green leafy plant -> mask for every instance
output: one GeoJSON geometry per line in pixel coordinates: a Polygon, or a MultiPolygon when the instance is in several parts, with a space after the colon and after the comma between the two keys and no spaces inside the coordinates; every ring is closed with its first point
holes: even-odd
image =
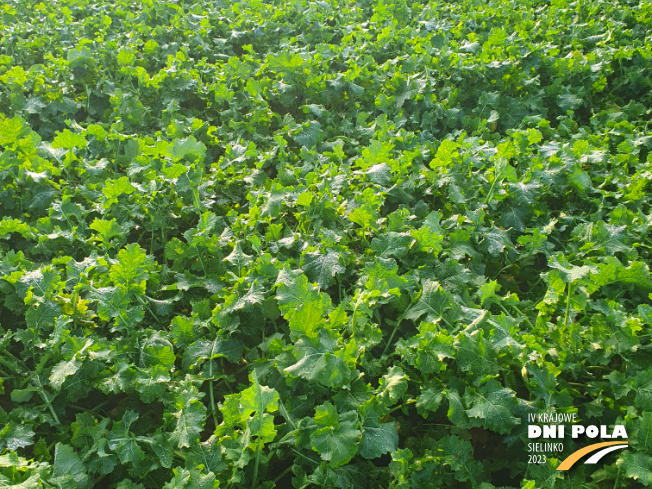
{"type": "Polygon", "coordinates": [[[652,407],[650,235],[652,11],[649,2],[465,0],[458,2],[404,0],[293,2],[75,0],[41,3],[12,0],[0,5],[0,486],[76,488],[479,488],[632,488],[652,485],[651,418],[652,407]],[[539,464],[528,464],[528,414],[573,413],[585,424],[625,425],[629,436],[627,449],[563,473],[555,469],[583,440],[565,440],[563,451],[539,464]]]}

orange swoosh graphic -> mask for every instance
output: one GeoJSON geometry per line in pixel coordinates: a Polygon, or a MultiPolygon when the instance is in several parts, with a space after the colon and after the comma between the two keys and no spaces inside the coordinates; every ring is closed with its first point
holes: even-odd
{"type": "Polygon", "coordinates": [[[569,469],[581,458],[585,455],[601,448],[614,445],[627,445],[629,442],[617,441],[607,442],[598,443],[590,445],[578,450],[570,455],[558,466],[556,470],[560,471],[564,471],[569,469]]]}

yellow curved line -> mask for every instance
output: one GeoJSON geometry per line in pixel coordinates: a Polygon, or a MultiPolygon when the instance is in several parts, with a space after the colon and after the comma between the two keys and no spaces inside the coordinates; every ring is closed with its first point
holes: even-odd
{"type": "Polygon", "coordinates": [[[556,470],[561,471],[567,470],[571,468],[577,461],[585,455],[601,448],[614,445],[627,445],[629,442],[617,441],[611,442],[603,442],[590,445],[578,450],[570,455],[558,466],[556,470]]]}

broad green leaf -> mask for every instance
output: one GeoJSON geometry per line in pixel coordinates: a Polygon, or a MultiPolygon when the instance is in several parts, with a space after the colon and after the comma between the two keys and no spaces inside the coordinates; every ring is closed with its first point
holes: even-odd
{"type": "Polygon", "coordinates": [[[122,195],[125,194],[129,195],[135,191],[134,187],[129,181],[129,177],[124,176],[115,180],[111,180],[107,181],[102,191],[103,193],[109,200],[106,202],[105,207],[109,207],[112,203],[117,202],[117,198],[122,195]]]}
{"type": "Polygon", "coordinates": [[[203,472],[212,472],[216,474],[220,474],[227,469],[227,465],[223,458],[219,444],[215,439],[215,437],[211,437],[206,441],[193,446],[188,454],[186,461],[187,467],[194,468],[203,467],[203,472]]]}
{"type": "Polygon", "coordinates": [[[358,451],[358,444],[361,433],[352,421],[344,421],[335,426],[328,426],[318,429],[311,433],[310,438],[312,448],[326,461],[333,467],[339,467],[349,462],[358,451]]]}
{"type": "Polygon", "coordinates": [[[299,195],[297,199],[297,205],[305,207],[311,206],[310,205],[313,199],[313,195],[310,191],[306,190],[299,195]]]}
{"type": "Polygon", "coordinates": [[[300,130],[297,134],[293,134],[292,137],[297,144],[309,148],[313,148],[322,141],[324,137],[324,133],[321,129],[321,124],[316,121],[310,121],[302,126],[300,130]]]}
{"type": "Polygon", "coordinates": [[[430,163],[430,167],[434,169],[441,168],[445,168],[451,165],[455,159],[459,157],[459,152],[457,151],[460,147],[459,143],[445,138],[441,143],[438,148],[434,159],[430,163]]]}
{"type": "Polygon", "coordinates": [[[35,296],[45,298],[55,289],[60,278],[59,274],[50,266],[24,273],[20,278],[17,284],[17,288],[20,294],[25,296],[29,289],[35,296]]]}
{"type": "Polygon", "coordinates": [[[29,79],[28,75],[25,71],[21,66],[13,66],[13,67],[0,77],[0,78],[4,83],[16,85],[22,87],[29,79]]]}
{"type": "Polygon", "coordinates": [[[231,253],[226,257],[225,256],[224,261],[228,262],[235,266],[239,274],[241,274],[241,270],[251,261],[251,256],[244,253],[242,250],[239,242],[236,242],[235,246],[231,253]]]}
{"type": "Polygon", "coordinates": [[[443,459],[445,464],[451,467],[455,474],[455,479],[460,482],[471,481],[475,486],[481,478],[483,474],[483,465],[478,461],[473,459],[473,450],[469,441],[460,439],[458,436],[454,435],[443,440],[441,445],[444,453],[443,459]]]}
{"type": "Polygon", "coordinates": [[[368,204],[363,204],[348,214],[349,219],[360,226],[364,229],[377,229],[377,223],[378,215],[377,210],[368,204]]]}
{"type": "Polygon", "coordinates": [[[507,228],[511,228],[520,233],[521,232],[525,231],[526,227],[527,219],[527,213],[520,207],[513,206],[506,209],[502,214],[498,222],[501,227],[507,228]]]}
{"type": "Polygon", "coordinates": [[[69,361],[63,361],[53,368],[52,372],[49,378],[50,383],[55,390],[59,390],[61,386],[67,377],[75,374],[81,365],[81,361],[73,359],[69,361]]]}
{"type": "Polygon", "coordinates": [[[423,389],[417,399],[416,404],[417,411],[425,418],[431,413],[437,412],[444,398],[445,391],[439,387],[430,386],[423,389]]]}
{"type": "Polygon", "coordinates": [[[511,182],[515,182],[519,180],[518,179],[515,168],[509,164],[509,159],[507,153],[504,157],[500,155],[494,162],[494,168],[495,172],[493,176],[496,181],[501,181],[505,179],[511,182]]]}
{"type": "Polygon", "coordinates": [[[130,305],[130,301],[128,296],[128,292],[118,287],[103,287],[92,291],[92,296],[98,303],[98,310],[97,310],[99,318],[105,321],[108,321],[115,317],[123,316],[130,305]]]}
{"type": "Polygon", "coordinates": [[[274,389],[260,385],[256,378],[252,376],[252,385],[240,393],[239,400],[240,400],[239,407],[241,415],[246,419],[254,412],[262,413],[263,411],[274,412],[278,410],[279,395],[274,389]]]}
{"type": "Polygon", "coordinates": [[[613,283],[618,283],[631,284],[647,291],[652,291],[652,281],[650,278],[650,274],[648,265],[639,261],[633,261],[626,267],[615,257],[607,257],[605,262],[597,265],[597,270],[591,269],[591,279],[598,285],[605,285],[613,283]]]}
{"type": "Polygon", "coordinates": [[[442,230],[439,223],[441,219],[441,215],[438,211],[433,211],[425,218],[422,226],[418,229],[416,229],[411,232],[411,236],[416,239],[420,250],[425,252],[432,251],[436,257],[438,253],[442,251],[442,244],[444,239],[442,234],[442,230]]]}
{"type": "Polygon", "coordinates": [[[486,428],[502,434],[508,434],[514,426],[520,424],[520,418],[515,417],[513,414],[518,402],[513,391],[502,386],[498,381],[492,379],[487,382],[476,392],[469,390],[464,394],[465,401],[470,407],[466,412],[470,418],[478,418],[483,420],[483,424],[486,428]]]}
{"type": "Polygon", "coordinates": [[[447,367],[444,362],[446,358],[455,358],[456,354],[455,348],[453,345],[454,339],[450,336],[443,333],[434,333],[430,330],[423,333],[406,339],[399,340],[396,345],[396,352],[402,356],[408,364],[412,365],[417,367],[421,373],[428,375],[439,372],[447,367]]]}
{"type": "Polygon", "coordinates": [[[455,338],[455,346],[458,352],[456,358],[460,368],[462,371],[471,373],[475,376],[494,375],[499,372],[499,367],[495,350],[492,344],[484,339],[484,330],[477,330],[470,334],[462,333],[455,338]]]}
{"type": "Polygon", "coordinates": [[[378,163],[370,167],[365,173],[371,182],[381,185],[386,185],[392,180],[391,170],[390,166],[386,163],[378,163]]]}
{"type": "Polygon", "coordinates": [[[652,456],[640,452],[636,453],[626,452],[618,461],[618,465],[623,469],[626,476],[635,480],[639,483],[646,487],[652,486],[652,456]]]}
{"type": "Polygon", "coordinates": [[[308,481],[316,487],[334,487],[346,489],[354,489],[360,487],[364,487],[367,482],[368,475],[358,469],[353,465],[344,465],[340,467],[334,468],[330,465],[322,464],[306,479],[308,481]]]}
{"type": "Polygon", "coordinates": [[[190,137],[174,141],[169,154],[173,161],[176,162],[184,159],[191,162],[202,162],[205,156],[206,151],[206,147],[203,143],[199,142],[192,135],[190,137]]]}
{"type": "Polygon", "coordinates": [[[211,472],[207,474],[203,474],[194,468],[185,469],[187,468],[178,467],[173,469],[173,478],[164,485],[162,489],[214,489],[219,487],[219,481],[216,480],[216,476],[211,472]]]}
{"type": "Polygon", "coordinates": [[[301,274],[288,284],[282,282],[277,289],[276,296],[283,317],[288,320],[290,329],[312,338],[316,337],[319,331],[325,324],[325,315],[331,310],[331,298],[326,294],[320,293],[318,289],[309,284],[306,276],[301,274]]]}
{"type": "Polygon", "coordinates": [[[453,389],[448,389],[445,394],[449,402],[449,407],[447,414],[448,419],[455,425],[461,427],[468,428],[468,420],[463,403],[458,391],[453,389]]]}
{"type": "Polygon", "coordinates": [[[139,362],[141,367],[151,367],[159,365],[171,370],[173,369],[176,358],[173,349],[172,343],[159,332],[155,332],[148,337],[141,340],[140,345],[140,355],[139,362]]]}
{"type": "Polygon", "coordinates": [[[358,451],[361,456],[366,459],[372,459],[377,458],[386,453],[394,452],[398,448],[399,437],[395,422],[381,422],[379,413],[372,404],[368,406],[365,412],[365,418],[362,427],[362,435],[359,446],[358,451]]]}
{"type": "Polygon", "coordinates": [[[323,426],[337,426],[339,423],[339,415],[335,406],[329,402],[327,402],[315,408],[315,415],[313,418],[316,424],[323,426]]]}
{"type": "Polygon", "coordinates": [[[222,357],[226,358],[233,363],[237,363],[241,358],[244,346],[239,340],[233,339],[228,339],[216,338],[213,341],[202,339],[196,341],[186,348],[183,359],[183,368],[187,370],[196,370],[204,361],[222,357]]]}
{"type": "Polygon", "coordinates": [[[80,458],[71,446],[57,442],[55,449],[53,473],[54,481],[64,487],[71,484],[78,488],[89,487],[89,483],[85,468],[80,458]]]}
{"type": "Polygon", "coordinates": [[[138,369],[135,380],[135,388],[140,394],[140,399],[145,403],[150,403],[163,397],[170,383],[170,369],[162,365],[157,365],[148,369],[138,369]]]}
{"type": "Polygon", "coordinates": [[[270,69],[275,71],[284,72],[288,71],[291,72],[302,66],[304,62],[303,58],[297,54],[291,54],[286,51],[283,51],[277,55],[269,57],[268,61],[270,69]]]}
{"type": "Polygon", "coordinates": [[[443,291],[439,283],[435,281],[427,280],[423,284],[423,288],[421,294],[405,315],[406,319],[416,320],[420,318],[425,321],[431,323],[435,323],[442,321],[446,326],[451,327],[455,321],[459,319],[461,314],[461,309],[450,293],[443,291]]]}
{"type": "Polygon", "coordinates": [[[27,326],[36,330],[42,329],[43,330],[51,330],[57,318],[60,317],[61,313],[60,307],[54,302],[46,302],[38,305],[27,310],[25,314],[25,318],[27,326]]]}
{"type": "Polygon", "coordinates": [[[184,380],[176,383],[174,397],[174,403],[170,410],[166,415],[170,420],[174,429],[169,435],[169,440],[179,448],[190,447],[198,443],[200,433],[203,431],[206,418],[206,408],[204,404],[201,400],[203,393],[199,392],[194,379],[187,374],[184,380]]]}
{"type": "Polygon", "coordinates": [[[649,369],[638,374],[635,379],[636,393],[634,401],[635,406],[644,411],[652,411],[652,371],[649,369]]]}
{"type": "Polygon", "coordinates": [[[392,452],[397,448],[399,439],[395,423],[378,423],[379,426],[363,425],[362,436],[360,443],[359,450],[360,455],[364,458],[369,459],[377,458],[388,452],[392,452]]]}
{"type": "Polygon", "coordinates": [[[180,163],[176,163],[171,166],[166,167],[162,169],[162,170],[166,177],[174,182],[182,175],[187,173],[189,168],[185,165],[180,163]]]}
{"type": "Polygon", "coordinates": [[[385,303],[396,298],[400,297],[402,290],[408,285],[408,279],[398,275],[398,267],[396,261],[392,258],[387,259],[379,258],[365,266],[363,278],[365,287],[369,291],[368,298],[364,299],[371,305],[374,303],[385,303]]]}
{"type": "Polygon", "coordinates": [[[504,249],[514,247],[507,232],[494,227],[495,228],[488,229],[482,233],[482,240],[479,245],[479,249],[493,256],[499,256],[506,250],[504,249]]]}
{"type": "MultiPolygon", "coordinates": [[[[0,450],[6,450],[15,451],[19,449],[33,445],[33,439],[35,433],[29,424],[16,423],[15,421],[5,419],[3,428],[0,432],[0,450]]],[[[0,414],[4,414],[4,412],[0,410],[0,414]]]]}
{"type": "Polygon", "coordinates": [[[141,465],[145,458],[145,454],[139,445],[139,441],[131,431],[131,426],[139,419],[139,414],[132,410],[127,410],[124,414],[120,421],[114,422],[113,427],[110,433],[107,447],[118,455],[121,463],[131,463],[135,466],[141,465]]]}
{"type": "Polygon", "coordinates": [[[86,139],[81,135],[74,133],[67,129],[64,129],[64,131],[58,134],[54,139],[51,144],[52,148],[60,148],[67,149],[82,148],[86,147],[87,143],[86,139]]]}
{"type": "Polygon", "coordinates": [[[652,412],[643,412],[638,423],[638,431],[636,439],[638,443],[637,447],[642,450],[646,450],[648,453],[652,447],[652,412]]]}
{"type": "Polygon", "coordinates": [[[23,238],[31,238],[35,236],[34,231],[28,224],[23,222],[18,219],[14,219],[3,217],[0,223],[0,236],[5,236],[10,235],[14,233],[20,234],[23,238]]]}
{"type": "Polygon", "coordinates": [[[327,289],[333,282],[334,277],[345,272],[345,268],[340,253],[333,251],[329,251],[325,253],[317,251],[315,252],[309,252],[303,255],[303,264],[302,268],[307,276],[312,282],[316,282],[322,290],[327,289]]]}
{"type": "Polygon", "coordinates": [[[195,322],[190,318],[181,315],[173,317],[169,327],[173,343],[179,348],[184,348],[191,344],[195,338],[195,322]]]}
{"type": "Polygon", "coordinates": [[[231,296],[226,298],[224,305],[223,311],[228,314],[232,314],[233,312],[250,310],[255,304],[262,305],[265,299],[265,289],[256,281],[254,281],[244,295],[240,296],[231,296]]]}
{"type": "Polygon", "coordinates": [[[32,387],[25,389],[15,389],[11,391],[10,397],[13,402],[18,403],[22,403],[29,402],[33,396],[37,389],[32,387]]]}
{"type": "Polygon", "coordinates": [[[148,278],[152,260],[148,257],[138,244],[133,243],[128,245],[119,252],[117,258],[117,263],[111,266],[109,276],[115,285],[126,290],[134,289],[144,292],[144,281],[148,278]]]}
{"type": "Polygon", "coordinates": [[[252,385],[238,394],[226,396],[224,404],[221,409],[225,417],[225,422],[228,427],[237,424],[243,427],[247,426],[253,436],[257,437],[264,443],[268,443],[274,440],[277,432],[273,417],[270,413],[275,413],[278,409],[280,396],[276,390],[260,384],[255,373],[250,380],[252,385]]]}
{"type": "Polygon", "coordinates": [[[501,286],[496,282],[498,281],[494,280],[484,284],[479,288],[477,293],[480,299],[482,306],[488,300],[496,297],[496,293],[500,290],[501,286]]]}
{"type": "Polygon", "coordinates": [[[345,346],[338,346],[338,335],[332,331],[322,330],[319,334],[317,341],[305,337],[300,338],[294,345],[293,353],[297,363],[283,370],[292,375],[301,377],[331,387],[342,387],[351,381],[353,374],[353,367],[358,353],[355,342],[351,339],[345,346]]]}
{"type": "Polygon", "coordinates": [[[377,256],[385,258],[392,257],[400,258],[404,256],[408,253],[413,240],[411,236],[405,233],[390,232],[373,239],[371,243],[371,248],[377,256]]]}
{"type": "Polygon", "coordinates": [[[547,365],[540,366],[533,364],[527,364],[527,371],[530,376],[528,386],[531,391],[540,398],[544,399],[546,406],[551,405],[552,400],[557,388],[557,382],[554,374],[548,370],[547,365]]]}
{"type": "Polygon", "coordinates": [[[78,354],[80,356],[93,344],[92,340],[88,339],[81,348],[81,349],[74,353],[73,354],[71,359],[67,361],[62,361],[53,368],[49,378],[50,384],[55,390],[59,390],[66,379],[68,377],[75,374],[81,366],[82,362],[77,358],[78,354]]]}
{"type": "Polygon", "coordinates": [[[120,66],[129,66],[133,64],[136,58],[134,53],[127,49],[122,48],[118,53],[116,57],[116,60],[120,66]]]}
{"type": "Polygon", "coordinates": [[[356,160],[356,164],[361,167],[364,171],[368,171],[373,165],[382,164],[388,165],[387,164],[392,158],[393,143],[373,139],[368,146],[361,151],[362,158],[356,160]]]}
{"type": "Polygon", "coordinates": [[[17,142],[31,132],[29,127],[21,117],[16,117],[12,118],[0,118],[0,145],[7,146],[12,143],[16,143],[17,142]]]}
{"type": "Polygon", "coordinates": [[[564,282],[569,283],[573,283],[587,277],[591,272],[595,272],[595,268],[588,266],[574,266],[568,263],[568,262],[562,254],[561,258],[561,263],[558,259],[558,257],[553,257],[549,262],[549,266],[560,271],[564,282]]]}
{"type": "Polygon", "coordinates": [[[378,395],[379,398],[387,400],[388,404],[399,401],[407,391],[408,387],[408,382],[407,377],[402,369],[397,366],[393,366],[388,369],[388,373],[381,378],[379,382],[378,395]]]}
{"type": "Polygon", "coordinates": [[[97,231],[99,235],[99,239],[105,246],[109,245],[111,238],[118,236],[120,236],[123,232],[122,228],[118,225],[115,219],[111,219],[110,221],[99,219],[96,218],[89,226],[91,230],[97,231]]]}
{"type": "Polygon", "coordinates": [[[583,193],[586,189],[591,188],[591,179],[589,175],[578,166],[574,166],[572,172],[568,176],[568,180],[571,186],[572,186],[577,190],[583,193]]]}

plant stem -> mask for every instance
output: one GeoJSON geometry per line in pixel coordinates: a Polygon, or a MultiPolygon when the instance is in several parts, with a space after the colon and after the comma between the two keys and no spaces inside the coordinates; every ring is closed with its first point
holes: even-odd
{"type": "Polygon", "coordinates": [[[198,259],[204,274],[206,276],[208,275],[202,259],[201,254],[199,250],[196,245],[194,246],[197,253],[198,259]]]}
{"type": "Polygon", "coordinates": [[[61,425],[61,423],[57,415],[52,406],[51,401],[48,397],[43,388],[39,382],[40,391],[41,395],[46,403],[48,407],[48,408],[52,415],[57,425],[61,425]]]}
{"type": "Polygon", "coordinates": [[[192,191],[193,191],[194,205],[196,210],[198,214],[201,214],[201,204],[199,199],[199,195],[197,189],[193,188],[192,191]]]}
{"type": "Polygon", "coordinates": [[[105,405],[110,401],[104,401],[94,406],[90,409],[81,406],[70,404],[68,404],[68,406],[74,409],[80,410],[81,411],[93,413],[95,412],[105,405]]]}
{"type": "Polygon", "coordinates": [[[537,281],[533,283],[530,287],[529,285],[530,290],[537,286],[538,284],[542,279],[542,276],[540,275],[537,281]]]}
{"type": "Polygon", "coordinates": [[[209,360],[209,395],[211,406],[212,415],[214,423],[215,429],[218,426],[216,412],[216,407],[214,395],[213,378],[213,358],[215,347],[215,342],[214,340],[211,353],[211,357],[209,360]]]}
{"type": "Polygon", "coordinates": [[[532,324],[527,316],[520,311],[520,309],[513,305],[512,306],[516,311],[518,313],[522,316],[523,316],[528,325],[532,328],[534,328],[533,324],[532,324]]]}
{"type": "Polygon", "coordinates": [[[284,418],[291,424],[294,430],[298,429],[297,428],[297,427],[291,418],[288,411],[287,410],[282,401],[279,400],[279,409],[284,418]]]}
{"type": "Polygon", "coordinates": [[[487,195],[484,203],[487,204],[490,200],[493,194],[493,192],[497,179],[495,178],[491,186],[487,195]]]}
{"type": "MultiPolygon", "coordinates": [[[[259,402],[257,415],[259,420],[259,431],[257,434],[257,441],[255,458],[254,471],[252,481],[251,489],[255,489],[257,480],[260,460],[261,452],[261,448],[263,421],[265,406],[263,405],[263,401],[262,396],[259,396],[259,402]]],[[[254,375],[254,379],[257,385],[258,382],[256,376],[254,375]]]]}
{"type": "Polygon", "coordinates": [[[416,399],[410,399],[405,402],[393,408],[389,411],[390,414],[408,405],[416,403],[416,399]]]}
{"type": "Polygon", "coordinates": [[[316,461],[309,457],[303,454],[297,450],[293,448],[291,448],[292,451],[299,456],[315,464],[316,465],[320,465],[320,462],[316,461]]]}
{"type": "Polygon", "coordinates": [[[164,260],[165,265],[166,267],[168,266],[165,248],[166,239],[164,227],[163,226],[160,228],[161,232],[161,240],[162,252],[164,260]]]}
{"type": "Polygon", "coordinates": [[[73,328],[77,327],[76,326],[77,307],[78,295],[78,291],[75,289],[72,296],[72,300],[73,312],[72,316],[73,324],[73,328]]]}
{"type": "Polygon", "coordinates": [[[614,484],[613,489],[617,489],[619,486],[619,482],[621,470],[619,467],[618,470],[616,478],[614,484]]]}
{"type": "Polygon", "coordinates": [[[385,347],[383,351],[381,356],[383,356],[384,357],[400,325],[400,324],[404,318],[405,314],[407,310],[406,311],[398,317],[396,321],[393,329],[388,339],[385,347]]]}
{"type": "MultiPolygon", "coordinates": [[[[258,475],[259,466],[261,449],[260,447],[261,443],[261,439],[260,434],[259,434],[257,442],[255,460],[254,470],[252,482],[251,489],[255,489],[258,475]]],[[[261,423],[262,425],[262,420],[261,423]]]]}
{"type": "Polygon", "coordinates": [[[564,322],[564,328],[566,328],[569,315],[570,305],[570,299],[572,286],[569,282],[568,287],[567,301],[566,308],[564,322]]]}
{"type": "Polygon", "coordinates": [[[153,255],[154,251],[155,235],[154,226],[154,219],[153,217],[151,218],[152,226],[149,254],[152,255],[153,255]]]}
{"type": "Polygon", "coordinates": [[[273,480],[273,484],[275,484],[291,471],[293,465],[290,465],[284,470],[273,480]]]}
{"type": "Polygon", "coordinates": [[[335,276],[337,282],[338,288],[339,303],[342,303],[343,301],[342,288],[341,282],[338,275],[335,276]]]}
{"type": "Polygon", "coordinates": [[[137,296],[137,298],[141,305],[145,307],[145,308],[155,320],[159,317],[153,312],[147,300],[141,296],[137,296]]]}
{"type": "Polygon", "coordinates": [[[495,274],[493,278],[494,280],[503,272],[508,269],[512,267],[519,262],[533,255],[529,252],[519,257],[512,262],[506,265],[502,268],[495,274]]]}
{"type": "MultiPolygon", "coordinates": [[[[528,318],[528,317],[523,314],[516,306],[512,305],[510,306],[521,316],[522,316],[527,323],[531,328],[535,328],[534,327],[528,318]]],[[[508,316],[510,316],[509,312],[507,310],[503,305],[502,303],[498,303],[500,309],[508,316]]]]}

